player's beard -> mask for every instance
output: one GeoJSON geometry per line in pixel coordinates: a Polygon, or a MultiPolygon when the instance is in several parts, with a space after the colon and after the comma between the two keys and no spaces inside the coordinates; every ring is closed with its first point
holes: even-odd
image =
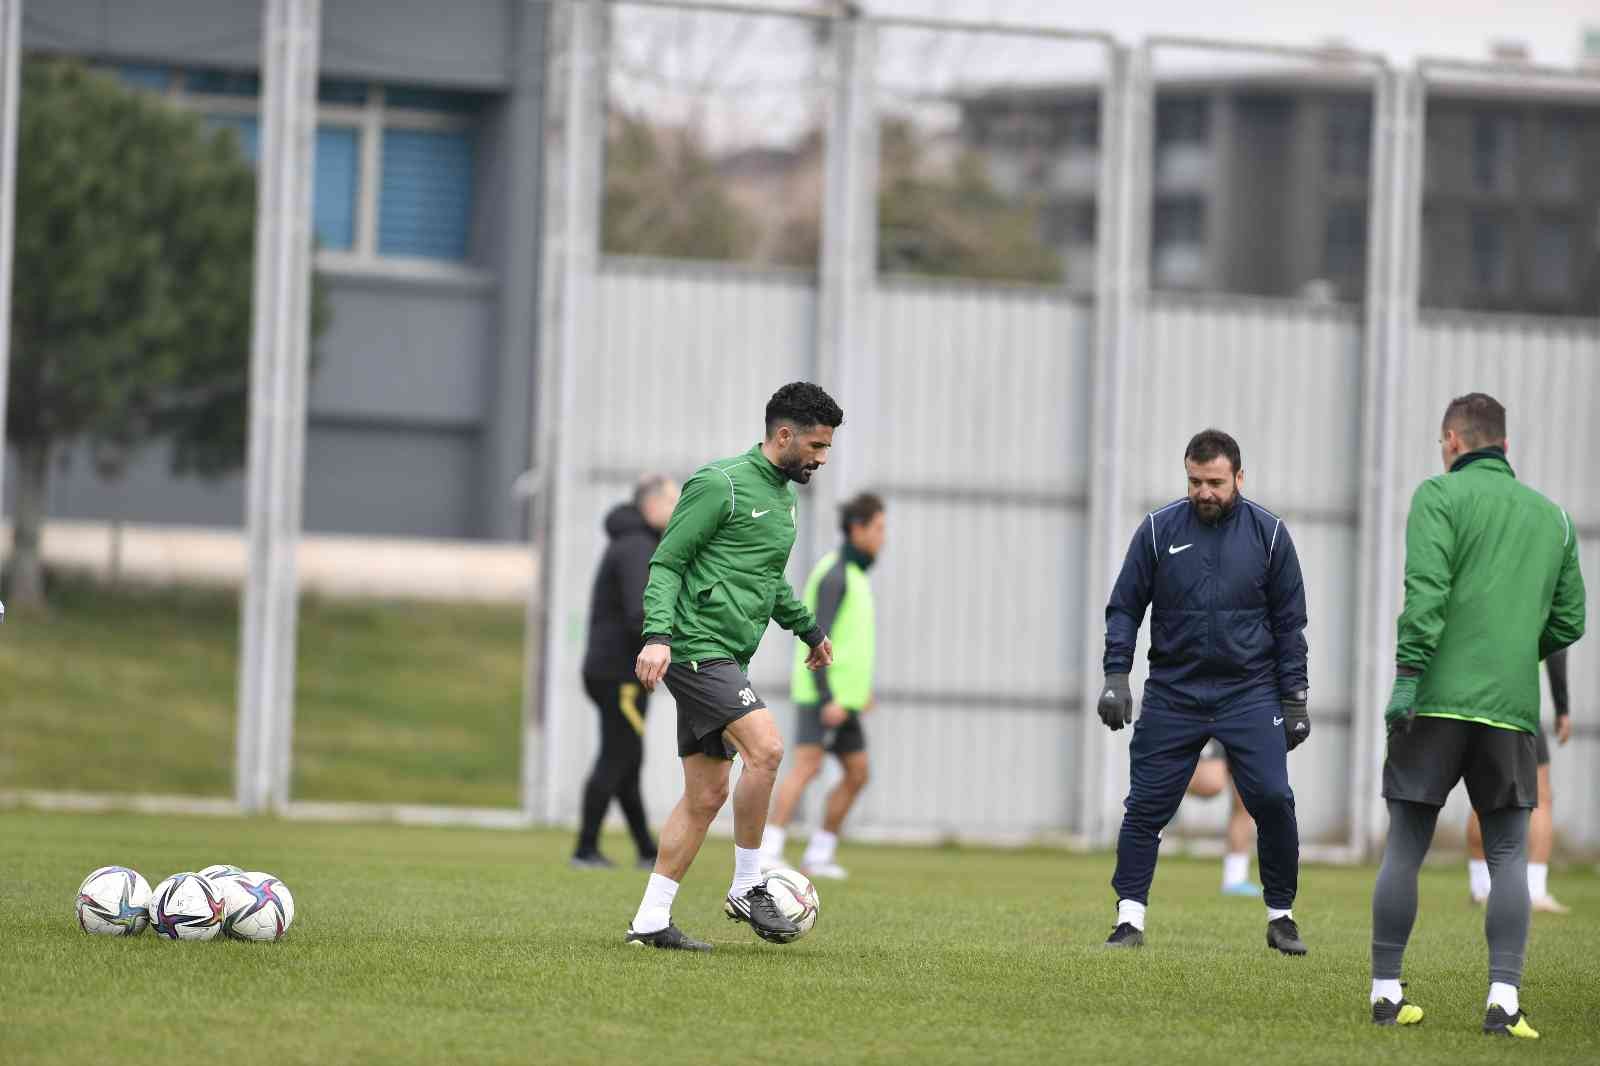
{"type": "Polygon", "coordinates": [[[808,484],[813,473],[819,468],[820,464],[806,462],[797,448],[794,455],[786,455],[782,457],[778,467],[790,480],[800,484],[808,484]]]}
{"type": "Polygon", "coordinates": [[[1237,505],[1239,497],[1236,490],[1233,495],[1224,503],[1215,503],[1196,500],[1194,505],[1199,518],[1205,524],[1214,526],[1219,524],[1234,510],[1237,505]]]}

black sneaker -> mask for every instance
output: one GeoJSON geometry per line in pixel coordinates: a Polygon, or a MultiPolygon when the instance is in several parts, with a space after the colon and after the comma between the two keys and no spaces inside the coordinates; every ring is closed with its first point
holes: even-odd
{"type": "Polygon", "coordinates": [[[598,851],[576,852],[569,861],[570,866],[577,869],[613,869],[615,864],[598,851]]]}
{"type": "Polygon", "coordinates": [[[1487,1010],[1483,1025],[1484,1035],[1506,1036],[1527,1039],[1539,1039],[1539,1033],[1530,1025],[1525,1011],[1519,1010],[1514,1014],[1509,1014],[1497,1005],[1490,1005],[1487,1010]]]}
{"type": "Polygon", "coordinates": [[[1135,948],[1144,946],[1144,936],[1143,932],[1130,923],[1124,922],[1117,925],[1103,945],[1109,948],[1135,948]]]}
{"type": "Polygon", "coordinates": [[[1402,996],[1398,1004],[1382,997],[1372,1004],[1372,1022],[1380,1026],[1411,1025],[1420,1023],[1424,1016],[1422,1009],[1402,996]]]}
{"type": "Polygon", "coordinates": [[[794,922],[780,913],[773,898],[764,885],[758,884],[750,889],[741,897],[727,896],[725,900],[725,913],[728,919],[748,923],[760,938],[773,943],[787,943],[797,938],[801,931],[794,922]]]}
{"type": "Polygon", "coordinates": [[[669,923],[664,929],[649,933],[635,933],[630,926],[625,938],[625,945],[700,952],[712,952],[712,944],[690,938],[673,924],[669,923]]]}
{"type": "Polygon", "coordinates": [[[1291,917],[1282,917],[1268,923],[1266,935],[1266,944],[1286,955],[1301,956],[1307,954],[1307,947],[1301,939],[1297,925],[1291,917]]]}

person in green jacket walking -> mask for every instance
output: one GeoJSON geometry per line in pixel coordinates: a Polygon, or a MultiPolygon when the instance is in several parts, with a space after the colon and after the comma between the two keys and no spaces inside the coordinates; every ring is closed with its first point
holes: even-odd
{"type": "Polygon", "coordinates": [[[1585,629],[1585,593],[1574,526],[1568,513],[1517,480],[1506,456],[1506,409],[1489,395],[1474,393],[1452,400],[1441,423],[1441,457],[1447,473],[1424,480],[1413,496],[1406,529],[1405,604],[1397,624],[1396,677],[1385,714],[1389,740],[1382,785],[1390,816],[1387,844],[1373,894],[1371,1015],[1377,1025],[1420,1023],[1424,1012],[1402,994],[1401,962],[1417,911],[1417,874],[1431,842],[1438,814],[1457,781],[1464,781],[1480,821],[1491,882],[1486,919],[1490,984],[1483,1032],[1534,1039],[1538,1038],[1518,1000],[1530,915],[1526,850],[1529,813],[1537,804],[1536,735],[1539,728],[1539,662],[1580,639],[1585,629]]]}
{"type": "Polygon", "coordinates": [[[779,787],[762,843],[762,861],[765,868],[783,866],[788,824],[806,788],[821,769],[824,752],[832,752],[840,761],[844,775],[827,797],[821,828],[811,836],[800,868],[811,878],[844,879],[848,874],[835,860],[837,838],[846,817],[868,779],[869,767],[861,715],[872,707],[875,652],[875,606],[867,573],[881,552],[887,534],[883,500],[873,493],[860,493],[841,508],[842,546],[820,559],[808,580],[802,597],[834,644],[835,660],[828,669],[810,671],[797,647],[790,692],[797,711],[794,766],[779,787]]]}
{"type": "Polygon", "coordinates": [[[644,645],[636,660],[636,676],[648,692],[664,680],[677,705],[678,749],[684,771],[685,790],[661,831],[656,862],[625,943],[706,952],[712,946],[684,935],[671,921],[671,907],[680,884],[702,844],[708,828],[728,798],[731,761],[736,752],[745,764],[734,797],[735,866],[724,909],[728,918],[749,924],[761,938],[781,944],[798,936],[799,927],[780,912],[760,879],[759,848],[784,744],[775,721],[747,677],[748,665],[772,619],[806,642],[808,668],[821,670],[832,662],[832,646],[810,610],[796,598],[784,575],[796,535],[797,497],[791,482],[805,483],[827,462],[835,429],[844,422],[842,411],[824,389],[801,381],[781,387],[767,403],[765,439],[745,453],[704,466],[687,481],[652,559],[644,595],[644,645]]]}

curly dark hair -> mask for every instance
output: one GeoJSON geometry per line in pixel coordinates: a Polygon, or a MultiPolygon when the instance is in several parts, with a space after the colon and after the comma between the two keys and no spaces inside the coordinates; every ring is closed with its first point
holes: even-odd
{"type": "Polygon", "coordinates": [[[1212,428],[1208,428],[1195,435],[1188,444],[1183,458],[1199,463],[1205,463],[1224,455],[1230,462],[1234,475],[1242,471],[1242,461],[1239,445],[1228,433],[1212,428]]]}
{"type": "Polygon", "coordinates": [[[766,434],[770,438],[781,424],[787,423],[801,433],[818,426],[838,427],[845,421],[842,409],[821,387],[809,382],[793,382],[780,387],[768,401],[765,414],[766,434]]]}

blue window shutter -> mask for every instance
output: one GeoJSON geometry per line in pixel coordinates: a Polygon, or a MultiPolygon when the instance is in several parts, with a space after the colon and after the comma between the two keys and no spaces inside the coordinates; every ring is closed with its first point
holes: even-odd
{"type": "Polygon", "coordinates": [[[413,256],[461,261],[467,257],[474,182],[474,141],[470,132],[441,132],[386,128],[383,133],[378,246],[381,255],[413,256]]]}
{"type": "Polygon", "coordinates": [[[212,115],[205,116],[205,123],[213,130],[230,129],[235,131],[245,155],[253,165],[259,161],[259,122],[254,116],[233,115],[212,115]]]}
{"type": "Polygon", "coordinates": [[[368,100],[368,84],[361,82],[336,79],[321,79],[319,82],[318,97],[320,103],[347,105],[364,105],[368,100]]]}
{"type": "Polygon", "coordinates": [[[321,246],[328,249],[347,250],[353,247],[356,214],[359,191],[360,159],[358,130],[345,126],[320,126],[316,135],[313,203],[314,231],[321,246]]]}
{"type": "Polygon", "coordinates": [[[385,106],[389,108],[466,115],[475,114],[483,109],[485,98],[481,93],[440,90],[417,86],[402,86],[390,85],[385,88],[385,106]]]}
{"type": "Polygon", "coordinates": [[[170,80],[170,68],[162,66],[130,64],[117,66],[115,72],[118,78],[126,85],[133,88],[157,91],[166,91],[170,80]]]}

